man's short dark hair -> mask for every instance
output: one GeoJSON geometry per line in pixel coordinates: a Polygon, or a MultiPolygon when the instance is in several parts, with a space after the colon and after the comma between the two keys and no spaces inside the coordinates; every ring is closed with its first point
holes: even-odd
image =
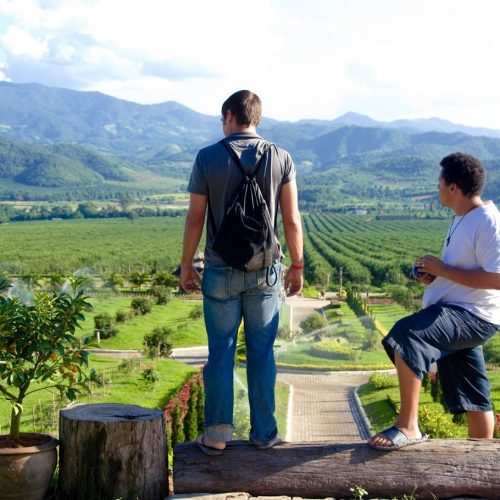
{"type": "Polygon", "coordinates": [[[463,153],[457,152],[444,157],[439,164],[442,166],[441,175],[447,185],[454,183],[460,188],[464,196],[470,197],[481,194],[484,185],[485,177],[485,171],[480,161],[471,155],[463,153]]]}
{"type": "Polygon", "coordinates": [[[260,98],[252,92],[247,90],[240,90],[231,95],[222,105],[222,115],[225,117],[228,110],[233,114],[238,125],[253,126],[257,126],[260,121],[262,110],[262,106],[260,98]]]}

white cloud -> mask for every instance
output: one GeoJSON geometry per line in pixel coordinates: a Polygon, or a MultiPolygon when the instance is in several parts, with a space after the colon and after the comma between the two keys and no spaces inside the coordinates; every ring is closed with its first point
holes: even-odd
{"type": "Polygon", "coordinates": [[[40,59],[46,51],[46,43],[38,40],[28,32],[16,26],[10,26],[7,30],[5,34],[0,37],[0,42],[3,48],[12,57],[24,56],[32,57],[34,59],[40,59]]]}
{"type": "Polygon", "coordinates": [[[231,0],[183,0],[142,0],[138,2],[114,0],[0,0],[0,15],[8,25],[4,30],[0,21],[0,58],[3,77],[18,81],[36,80],[46,84],[97,90],[131,100],[147,103],[176,100],[205,113],[217,114],[222,101],[237,88],[250,88],[261,94],[266,115],[282,119],[331,118],[352,110],[386,120],[404,117],[439,116],[467,124],[497,127],[500,105],[497,22],[500,14],[500,4],[495,0],[481,0],[475,3],[465,0],[310,0],[255,0],[250,3],[231,0]]]}

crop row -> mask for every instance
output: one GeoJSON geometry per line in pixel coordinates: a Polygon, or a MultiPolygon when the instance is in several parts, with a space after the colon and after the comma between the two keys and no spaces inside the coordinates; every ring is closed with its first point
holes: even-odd
{"type": "Polygon", "coordinates": [[[379,285],[390,282],[403,282],[409,274],[412,263],[417,256],[427,253],[439,255],[448,224],[447,220],[415,219],[403,220],[380,220],[367,216],[306,214],[303,218],[304,231],[305,271],[306,280],[310,282],[325,282],[325,275],[330,274],[337,275],[342,266],[344,281],[360,284],[372,284],[379,285]]]}

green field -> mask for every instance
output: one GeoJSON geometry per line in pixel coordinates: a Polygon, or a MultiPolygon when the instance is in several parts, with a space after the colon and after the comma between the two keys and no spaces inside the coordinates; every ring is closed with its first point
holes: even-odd
{"type": "Polygon", "coordinates": [[[180,261],[184,223],[184,217],[153,217],[130,220],[121,218],[23,222],[0,224],[0,270],[12,274],[24,274],[28,273],[43,274],[56,273],[67,275],[83,269],[90,274],[100,274],[111,271],[126,274],[138,269],[148,272],[154,267],[171,272],[176,268],[180,261]]]}
{"type": "MultiPolygon", "coordinates": [[[[203,318],[195,319],[189,318],[189,313],[197,306],[201,305],[201,300],[183,300],[175,298],[165,305],[154,305],[151,313],[129,319],[125,322],[116,324],[119,332],[116,336],[108,339],[102,339],[98,347],[93,341],[93,346],[105,349],[142,349],[144,334],[149,333],[155,326],[167,326],[173,329],[172,341],[174,347],[185,347],[207,344],[203,318]]],[[[129,311],[132,298],[110,296],[106,297],[93,298],[89,301],[93,304],[93,311],[87,314],[85,320],[82,324],[82,330],[77,334],[81,338],[94,336],[94,315],[104,313],[110,314],[114,319],[116,311],[120,310],[129,311]]]]}

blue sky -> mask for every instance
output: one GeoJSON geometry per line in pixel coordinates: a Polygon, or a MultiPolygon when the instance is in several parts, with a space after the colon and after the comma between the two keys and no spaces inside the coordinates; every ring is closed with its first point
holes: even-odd
{"type": "Polygon", "coordinates": [[[34,82],[80,90],[96,90],[134,102],[153,103],[174,100],[206,114],[218,114],[223,100],[236,89],[249,88],[262,96],[265,116],[283,120],[309,118],[332,119],[348,111],[355,111],[379,120],[438,117],[467,125],[500,128],[500,84],[499,43],[500,2],[495,0],[253,0],[249,3],[230,0],[46,0],[0,0],[0,79],[16,82],[34,82]]]}

